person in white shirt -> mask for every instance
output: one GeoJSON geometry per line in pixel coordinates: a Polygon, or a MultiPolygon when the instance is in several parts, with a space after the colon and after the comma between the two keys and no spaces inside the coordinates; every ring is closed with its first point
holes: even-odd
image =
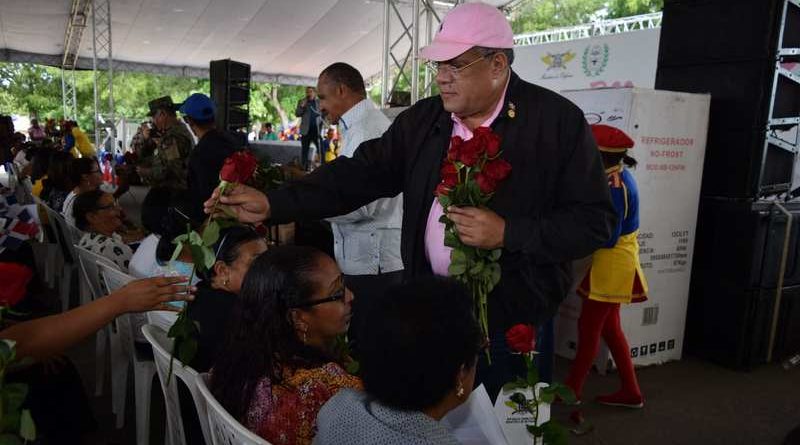
{"type": "MultiPolygon", "coordinates": [[[[357,334],[360,322],[359,313],[364,314],[369,300],[382,293],[389,286],[402,280],[403,265],[400,253],[402,214],[402,193],[392,198],[379,199],[348,214],[330,218],[334,240],[334,251],[337,262],[345,277],[346,284],[355,294],[354,318],[350,328],[351,337],[357,334]]],[[[322,116],[331,124],[339,124],[340,138],[340,156],[352,157],[357,147],[364,141],[380,137],[390,125],[389,119],[367,98],[363,78],[357,69],[345,63],[334,63],[323,70],[318,79],[318,95],[322,116]]]]}

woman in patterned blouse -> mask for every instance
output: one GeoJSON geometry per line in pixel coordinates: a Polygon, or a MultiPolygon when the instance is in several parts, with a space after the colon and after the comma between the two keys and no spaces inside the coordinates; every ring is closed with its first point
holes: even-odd
{"type": "Polygon", "coordinates": [[[127,273],[129,262],[133,254],[133,249],[125,242],[137,240],[127,240],[120,234],[124,228],[119,207],[113,196],[98,189],[82,193],[76,197],[73,207],[76,225],[81,230],[86,232],[79,241],[79,246],[93,252],[101,255],[111,260],[127,273]]]}
{"type": "Polygon", "coordinates": [[[311,247],[280,246],[269,250],[256,259],[247,273],[231,319],[224,349],[217,355],[218,359],[212,371],[211,390],[222,405],[248,428],[274,445],[309,444],[315,435],[317,413],[322,405],[342,388],[362,389],[361,380],[345,372],[344,365],[349,358],[336,351],[336,338],[347,331],[350,322],[353,294],[345,287],[341,272],[331,257],[311,247]]]}

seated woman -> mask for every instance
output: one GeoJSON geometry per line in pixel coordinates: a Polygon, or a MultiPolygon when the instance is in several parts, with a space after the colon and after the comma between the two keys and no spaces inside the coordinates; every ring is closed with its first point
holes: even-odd
{"type": "Polygon", "coordinates": [[[267,250],[266,240],[248,226],[235,226],[221,231],[219,239],[213,247],[216,254],[216,261],[211,270],[201,276],[202,280],[198,283],[194,303],[188,308],[188,316],[199,325],[198,350],[191,366],[200,372],[208,371],[214,363],[218,351],[223,350],[221,343],[225,340],[225,334],[228,330],[228,323],[245,275],[256,258],[267,250]]]}
{"type": "Polygon", "coordinates": [[[70,180],[74,187],[64,200],[63,204],[62,213],[69,224],[76,226],[76,223],[73,208],[74,203],[77,196],[86,192],[98,190],[102,182],[102,176],[101,171],[96,159],[92,158],[78,158],[71,161],[69,169],[70,180]]]}
{"type": "Polygon", "coordinates": [[[360,380],[346,372],[343,365],[349,358],[336,351],[336,339],[347,331],[351,315],[353,295],[344,285],[341,272],[332,258],[313,248],[294,246],[278,246],[270,249],[257,258],[246,275],[230,321],[230,328],[225,343],[225,354],[219,355],[212,372],[210,389],[225,409],[251,430],[274,445],[309,444],[315,432],[316,414],[325,402],[343,388],[361,388],[360,380]]]}
{"type": "Polygon", "coordinates": [[[359,339],[361,374],[365,388],[364,392],[347,390],[339,392],[323,407],[318,416],[318,431],[314,443],[322,445],[335,444],[361,445],[374,444],[458,444],[450,430],[439,422],[447,413],[467,400],[473,388],[477,355],[487,344],[474,317],[472,300],[463,287],[452,279],[427,277],[390,288],[376,303],[369,306],[359,339]]]}
{"type": "Polygon", "coordinates": [[[47,170],[46,178],[43,182],[43,189],[39,197],[52,209],[63,214],[63,205],[66,198],[70,193],[74,187],[70,178],[70,169],[73,158],[69,153],[59,152],[54,152],[51,156],[47,170]]]}
{"type": "Polygon", "coordinates": [[[78,195],[73,206],[76,226],[85,233],[77,244],[81,247],[105,257],[117,264],[127,274],[129,263],[133,254],[133,249],[125,243],[122,236],[117,232],[123,229],[123,225],[118,205],[112,195],[98,190],[93,190],[78,195]]]}

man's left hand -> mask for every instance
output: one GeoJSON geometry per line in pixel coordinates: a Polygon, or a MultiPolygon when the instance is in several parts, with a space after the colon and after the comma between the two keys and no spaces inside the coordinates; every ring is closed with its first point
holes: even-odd
{"type": "Polygon", "coordinates": [[[490,209],[473,207],[460,207],[450,206],[447,213],[448,218],[454,222],[457,231],[460,238],[463,243],[469,246],[485,249],[495,249],[503,246],[505,224],[505,220],[490,209]]]}

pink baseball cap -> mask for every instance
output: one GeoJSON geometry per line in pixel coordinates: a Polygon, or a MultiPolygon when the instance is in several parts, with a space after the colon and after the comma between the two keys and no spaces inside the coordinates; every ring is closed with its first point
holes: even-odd
{"type": "Polygon", "coordinates": [[[420,50],[420,56],[425,59],[438,62],[450,60],[462,54],[471,48],[477,46],[488,48],[513,48],[513,32],[507,19],[498,8],[484,3],[474,2],[462,4],[454,8],[444,17],[439,30],[432,43],[420,50]]]}

